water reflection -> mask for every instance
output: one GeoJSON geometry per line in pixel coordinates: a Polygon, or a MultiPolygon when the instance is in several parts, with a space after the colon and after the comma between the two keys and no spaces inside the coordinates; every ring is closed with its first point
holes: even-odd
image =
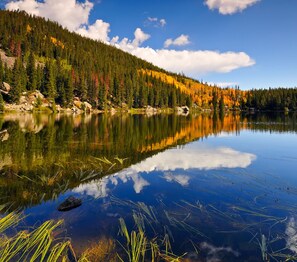
{"type": "MultiPolygon", "coordinates": [[[[253,130],[275,132],[296,132],[295,123],[296,116],[276,116],[272,118],[265,116],[254,116],[228,115],[223,118],[207,115],[182,116],[168,115],[157,115],[149,117],[144,115],[114,115],[67,115],[21,114],[5,114],[0,117],[0,132],[2,132],[0,143],[0,203],[13,203],[14,208],[33,206],[45,200],[54,199],[67,190],[80,186],[78,190],[85,188],[98,188],[99,193],[92,193],[96,196],[106,196],[108,191],[106,186],[109,182],[114,185],[120,181],[133,181],[135,192],[139,193],[150,184],[140,173],[154,171],[168,171],[193,168],[205,170],[223,168],[245,168],[255,160],[255,155],[237,151],[228,147],[202,147],[197,148],[187,147],[181,151],[177,148],[162,152],[166,149],[183,145],[193,141],[209,137],[230,134],[239,134],[241,130],[249,129],[253,130]],[[112,178],[101,179],[100,185],[87,184],[94,179],[113,173],[118,173],[112,178]],[[103,158],[108,159],[111,163],[110,165],[99,160],[103,158]],[[117,161],[117,157],[126,160],[121,163],[117,161]]],[[[183,177],[171,178],[167,175],[166,180],[186,184],[187,179],[183,177]]]]}
{"type": "Polygon", "coordinates": [[[0,140],[0,204],[9,203],[11,209],[23,208],[26,215],[30,215],[26,221],[28,225],[51,218],[65,220],[65,227],[75,246],[82,249],[103,236],[118,237],[118,218],[123,217],[131,227],[135,214],[146,224],[147,236],[154,238],[157,231],[161,236],[167,235],[171,240],[175,251],[180,254],[187,252],[187,258],[196,261],[261,261],[262,255],[260,244],[265,243],[268,249],[263,252],[263,257],[270,256],[277,260],[278,251],[292,255],[296,254],[296,204],[297,200],[296,159],[296,116],[238,115],[231,114],[223,118],[207,115],[178,116],[170,115],[157,115],[149,117],[144,115],[98,115],[75,116],[53,115],[10,115],[0,116],[0,130],[7,138],[0,140]],[[81,207],[63,214],[56,210],[57,205],[71,195],[82,198],[83,203],[81,207]]]}
{"type": "Polygon", "coordinates": [[[160,171],[164,173],[164,179],[169,182],[176,182],[181,185],[184,186],[188,185],[190,179],[187,175],[174,174],[168,171],[195,169],[202,170],[209,170],[223,168],[245,168],[251,164],[257,157],[253,154],[236,151],[231,148],[221,147],[215,148],[204,145],[199,145],[199,147],[187,146],[181,149],[170,149],[164,152],[159,153],[142,161],[138,164],[132,165],[128,168],[120,172],[113,175],[88,184],[80,185],[77,189],[73,190],[78,193],[84,193],[96,198],[101,197],[106,197],[111,190],[107,187],[119,185],[119,181],[126,183],[132,180],[135,193],[139,193],[146,187],[151,184],[141,176],[144,173],[151,173],[155,171],[160,171]]]}

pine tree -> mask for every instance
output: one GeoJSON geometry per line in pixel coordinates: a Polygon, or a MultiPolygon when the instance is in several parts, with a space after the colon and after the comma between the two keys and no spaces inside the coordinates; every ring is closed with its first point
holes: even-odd
{"type": "Polygon", "coordinates": [[[4,68],[3,63],[0,57],[0,86],[4,80],[4,68]]]}
{"type": "Polygon", "coordinates": [[[54,70],[54,66],[53,62],[47,62],[44,69],[44,75],[45,79],[44,81],[45,93],[49,99],[54,100],[56,96],[57,91],[56,90],[56,79],[54,70]]]}
{"type": "Polygon", "coordinates": [[[217,91],[214,91],[213,94],[212,103],[214,112],[215,111],[217,110],[217,100],[218,98],[217,91]]]}
{"type": "Polygon", "coordinates": [[[224,101],[224,97],[222,94],[219,102],[219,110],[220,112],[224,112],[225,108],[224,101]]]}
{"type": "Polygon", "coordinates": [[[13,102],[17,102],[18,104],[23,88],[23,82],[22,75],[23,77],[22,70],[23,66],[20,58],[17,58],[14,64],[13,71],[12,80],[12,84],[11,97],[13,102]]]}
{"type": "Polygon", "coordinates": [[[34,91],[36,90],[37,86],[37,78],[35,57],[32,51],[29,56],[27,67],[27,74],[28,78],[27,85],[27,90],[34,91]]]}
{"type": "Polygon", "coordinates": [[[4,110],[4,102],[3,97],[1,91],[0,94],[0,112],[3,112],[4,110]]]}
{"type": "Polygon", "coordinates": [[[70,74],[67,79],[66,82],[65,86],[66,92],[66,105],[68,106],[72,104],[73,100],[73,91],[74,89],[73,84],[72,75],[70,74]]]}

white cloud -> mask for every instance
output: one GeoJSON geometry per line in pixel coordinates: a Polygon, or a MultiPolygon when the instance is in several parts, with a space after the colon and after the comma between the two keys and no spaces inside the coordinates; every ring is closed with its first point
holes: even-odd
{"type": "Polygon", "coordinates": [[[71,31],[73,31],[90,38],[107,42],[109,40],[108,35],[110,25],[102,20],[98,20],[92,25],[89,24],[89,17],[90,13],[93,8],[94,4],[87,0],[85,2],[81,3],[74,0],[44,0],[43,2],[39,2],[35,0],[21,0],[17,1],[13,1],[6,4],[5,8],[9,10],[22,10],[28,13],[43,17],[57,22],[71,31]]]}
{"type": "Polygon", "coordinates": [[[215,82],[217,83],[213,82],[208,82],[209,85],[216,86],[223,88],[229,87],[233,87],[237,85],[239,85],[239,83],[233,82],[215,82]]]}
{"type": "Polygon", "coordinates": [[[148,17],[148,21],[153,22],[157,22],[158,20],[158,18],[154,17],[148,17]]]}
{"type": "Polygon", "coordinates": [[[167,23],[165,19],[160,19],[160,23],[163,28],[167,23]]]}
{"type": "Polygon", "coordinates": [[[137,28],[134,33],[134,37],[135,37],[133,41],[132,40],[132,45],[135,47],[139,47],[142,43],[150,38],[150,35],[145,33],[139,28],[137,28]]]}
{"type": "Polygon", "coordinates": [[[218,12],[224,15],[228,15],[243,11],[243,10],[256,3],[260,1],[261,0],[207,0],[204,2],[208,7],[208,8],[212,10],[217,9],[220,11],[218,12]]]}
{"type": "Polygon", "coordinates": [[[189,38],[189,36],[187,35],[181,34],[183,35],[181,35],[175,39],[174,40],[170,38],[165,41],[164,46],[166,48],[167,48],[172,45],[179,46],[184,46],[189,44],[190,43],[189,38]]]}
{"type": "Polygon", "coordinates": [[[156,17],[148,17],[146,21],[145,20],[145,25],[153,25],[155,27],[164,27],[167,23],[165,19],[163,18],[160,19],[156,17]]]}
{"type": "Polygon", "coordinates": [[[79,34],[86,37],[97,40],[100,40],[104,42],[108,42],[109,40],[108,33],[109,35],[110,29],[110,25],[102,20],[96,20],[96,22],[92,25],[87,26],[83,26],[77,30],[75,31],[79,34]]]}
{"type": "Polygon", "coordinates": [[[135,48],[128,39],[124,39],[120,42],[115,43],[115,46],[138,57],[150,62],[157,66],[176,73],[184,72],[185,74],[194,78],[197,78],[208,73],[227,73],[237,69],[254,65],[255,61],[244,52],[229,52],[221,53],[217,51],[201,50],[196,51],[186,50],[181,51],[164,49],[155,49],[148,47],[139,47],[135,48]]]}
{"type": "Polygon", "coordinates": [[[79,3],[74,0],[65,0],[61,1],[57,0],[44,0],[44,2],[40,2],[33,0],[20,0],[18,1],[10,2],[5,5],[6,9],[11,10],[23,10],[28,13],[44,17],[57,22],[66,27],[70,30],[74,31],[81,27],[81,25],[88,23],[89,15],[93,7],[93,3],[86,0],[84,3],[79,3]]]}

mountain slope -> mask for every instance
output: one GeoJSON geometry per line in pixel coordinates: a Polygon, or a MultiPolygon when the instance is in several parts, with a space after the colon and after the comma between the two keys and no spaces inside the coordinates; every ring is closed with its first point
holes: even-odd
{"type": "Polygon", "coordinates": [[[286,107],[290,109],[297,109],[297,89],[282,89],[266,91],[245,91],[229,88],[224,89],[194,80],[181,75],[170,73],[132,55],[122,51],[113,46],[89,39],[68,31],[58,24],[39,17],[35,17],[22,12],[15,12],[0,10],[0,87],[2,82],[8,83],[12,87],[8,97],[4,97],[7,102],[19,102],[21,92],[39,90],[49,101],[68,107],[72,105],[75,97],[88,102],[94,107],[101,109],[108,109],[112,107],[137,108],[142,108],[149,105],[157,108],[187,105],[191,106],[193,104],[200,108],[213,109],[236,109],[250,107],[262,109],[282,109],[286,107]]]}

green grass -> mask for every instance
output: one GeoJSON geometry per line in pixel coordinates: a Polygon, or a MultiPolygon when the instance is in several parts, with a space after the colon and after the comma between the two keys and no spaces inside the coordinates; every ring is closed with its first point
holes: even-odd
{"type": "Polygon", "coordinates": [[[28,261],[32,262],[37,261],[46,261],[50,262],[61,261],[67,261],[67,252],[71,245],[70,241],[65,240],[61,241],[56,241],[54,237],[54,231],[61,226],[63,222],[50,220],[45,222],[31,232],[24,230],[18,232],[12,236],[8,236],[5,234],[8,230],[16,227],[24,217],[17,213],[11,213],[1,218],[0,223],[0,236],[1,240],[0,245],[0,262],[15,261],[28,261]]]}

